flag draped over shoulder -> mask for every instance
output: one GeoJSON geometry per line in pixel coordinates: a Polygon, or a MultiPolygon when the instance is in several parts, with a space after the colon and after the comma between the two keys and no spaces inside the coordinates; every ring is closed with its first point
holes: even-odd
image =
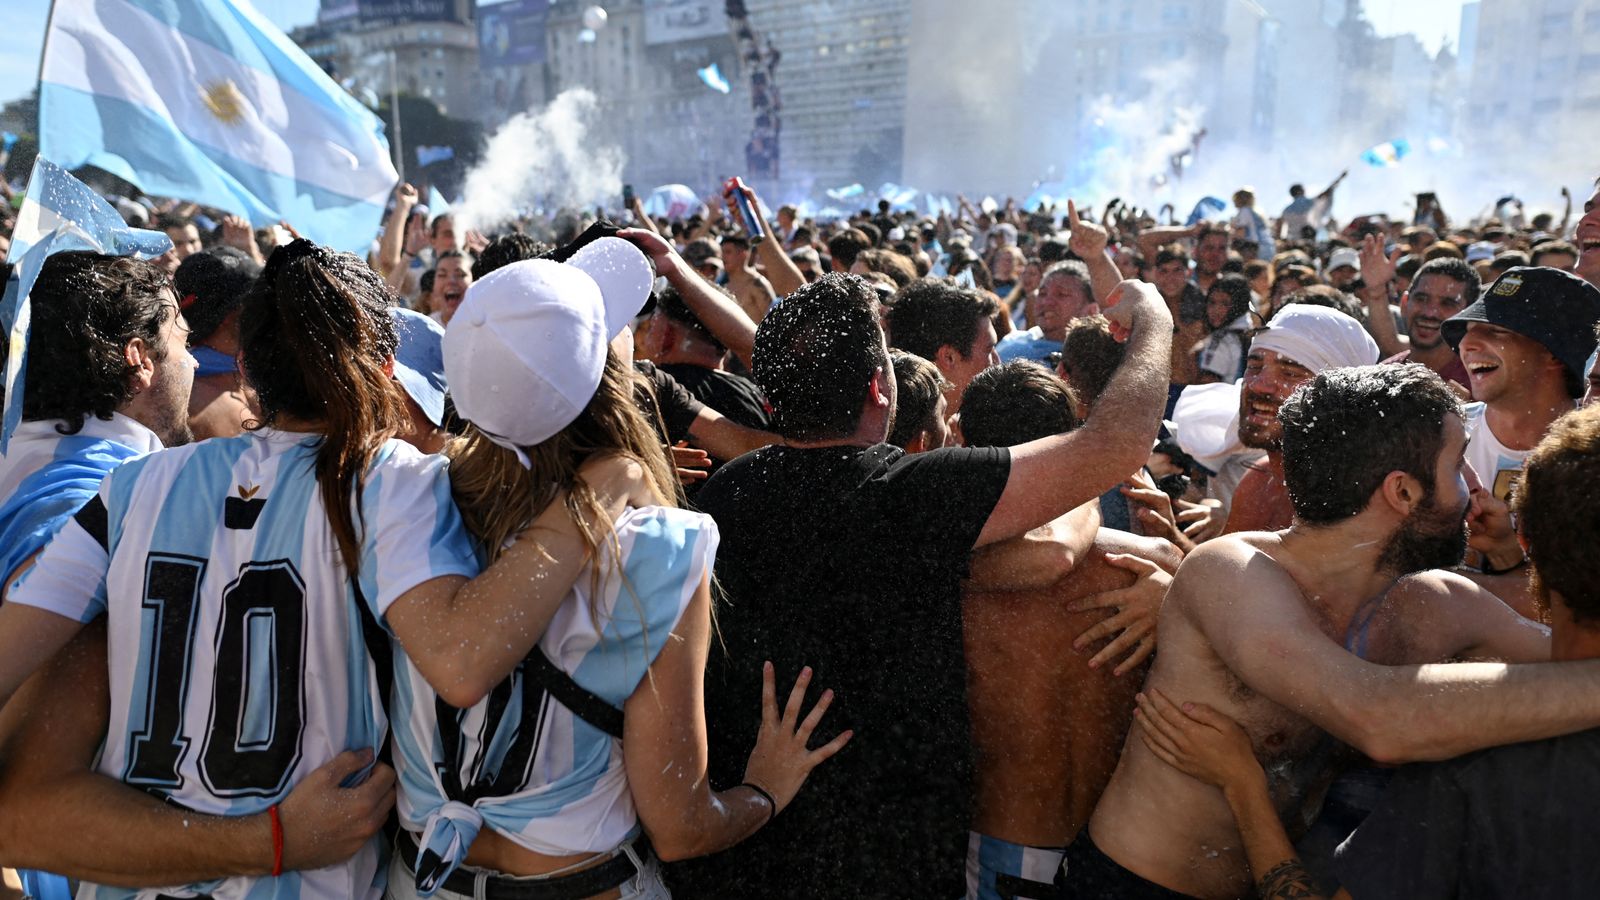
{"type": "Polygon", "coordinates": [[[30,318],[29,293],[46,259],[55,252],[81,250],[151,259],[173,248],[170,239],[160,232],[129,228],[113,207],[86,186],[41,155],[35,161],[27,191],[13,234],[9,259],[14,268],[0,295],[0,327],[7,340],[4,374],[4,406],[0,421],[0,453],[4,453],[22,414],[27,341],[30,318]]]}
{"type": "Polygon", "coordinates": [[[398,180],[378,118],[336,84],[292,42],[243,0],[55,0],[45,46],[40,88],[40,154],[69,169],[91,164],[128,180],[148,193],[182,198],[234,212],[261,227],[285,219],[310,239],[342,250],[365,251],[380,227],[386,196],[398,180]]]}

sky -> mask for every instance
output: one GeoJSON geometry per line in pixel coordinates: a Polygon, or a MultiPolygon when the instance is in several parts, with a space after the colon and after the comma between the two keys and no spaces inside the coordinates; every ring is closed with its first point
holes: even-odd
{"type": "MultiPolygon", "coordinates": [[[[7,0],[6,27],[13,37],[0,46],[0,103],[28,94],[35,84],[50,0],[7,0]]],[[[1460,9],[1466,0],[1361,0],[1366,13],[1381,36],[1409,32],[1417,35],[1430,50],[1436,50],[1446,38],[1454,45],[1459,27],[1460,9]]],[[[317,0],[255,0],[255,6],[286,30],[313,20],[318,6],[317,0]]]]}

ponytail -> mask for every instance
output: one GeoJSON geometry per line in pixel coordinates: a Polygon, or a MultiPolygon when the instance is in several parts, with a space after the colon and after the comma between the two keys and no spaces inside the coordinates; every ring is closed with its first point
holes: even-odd
{"type": "Polygon", "coordinates": [[[355,500],[364,487],[366,470],[384,442],[399,432],[405,419],[404,406],[385,366],[399,344],[389,310],[391,293],[375,272],[351,254],[334,252],[301,239],[274,251],[243,306],[239,323],[244,374],[258,395],[262,416],[251,428],[273,427],[287,417],[299,422],[318,423],[322,432],[316,448],[315,470],[324,508],[350,576],[358,574],[360,555],[356,518],[361,513],[355,500]]]}

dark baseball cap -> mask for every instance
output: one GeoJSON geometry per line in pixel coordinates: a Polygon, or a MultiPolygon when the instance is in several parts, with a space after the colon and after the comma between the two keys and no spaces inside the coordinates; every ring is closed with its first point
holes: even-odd
{"type": "Polygon", "coordinates": [[[1471,305],[1442,323],[1441,332],[1451,348],[1457,350],[1470,322],[1489,323],[1531,338],[1544,346],[1582,382],[1586,375],[1585,364],[1597,347],[1595,328],[1600,321],[1600,291],[1579,276],[1551,267],[1518,266],[1507,270],[1471,305]]]}

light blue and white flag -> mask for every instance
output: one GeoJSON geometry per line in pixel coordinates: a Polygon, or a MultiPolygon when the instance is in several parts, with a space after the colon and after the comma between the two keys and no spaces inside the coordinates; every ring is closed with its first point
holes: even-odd
{"type": "Polygon", "coordinates": [[[428,145],[419,145],[415,149],[418,165],[424,167],[440,162],[453,160],[455,156],[454,147],[447,145],[432,146],[428,145]]]}
{"type": "Polygon", "coordinates": [[[170,239],[161,232],[129,228],[115,209],[85,185],[41,155],[36,158],[24,200],[13,233],[9,261],[15,266],[0,298],[0,327],[8,340],[4,378],[4,405],[0,423],[0,454],[5,452],[11,435],[21,420],[30,312],[29,293],[46,259],[54,253],[73,249],[151,259],[173,248],[170,239]]]}
{"type": "Polygon", "coordinates": [[[1212,196],[1205,196],[1198,201],[1184,224],[1191,226],[1203,221],[1209,221],[1220,220],[1228,205],[1219,198],[1212,196]]]}
{"type": "Polygon", "coordinates": [[[286,220],[312,240],[340,249],[364,252],[380,227],[387,195],[398,180],[378,118],[334,82],[294,44],[244,0],[56,0],[45,45],[40,84],[40,153],[69,169],[90,163],[132,182],[147,193],[184,198],[240,214],[259,227],[286,220]]]}
{"type": "Polygon", "coordinates": [[[430,222],[434,219],[451,211],[452,206],[434,186],[430,185],[428,191],[428,213],[430,222]]]}
{"type": "Polygon", "coordinates": [[[1404,157],[1409,155],[1411,148],[1409,142],[1404,139],[1397,139],[1374,146],[1361,154],[1362,160],[1373,167],[1390,167],[1397,166],[1404,157]]]}
{"type": "Polygon", "coordinates": [[[717,63],[714,62],[708,66],[697,70],[698,77],[710,88],[724,94],[731,93],[731,84],[721,72],[717,63]]]}

